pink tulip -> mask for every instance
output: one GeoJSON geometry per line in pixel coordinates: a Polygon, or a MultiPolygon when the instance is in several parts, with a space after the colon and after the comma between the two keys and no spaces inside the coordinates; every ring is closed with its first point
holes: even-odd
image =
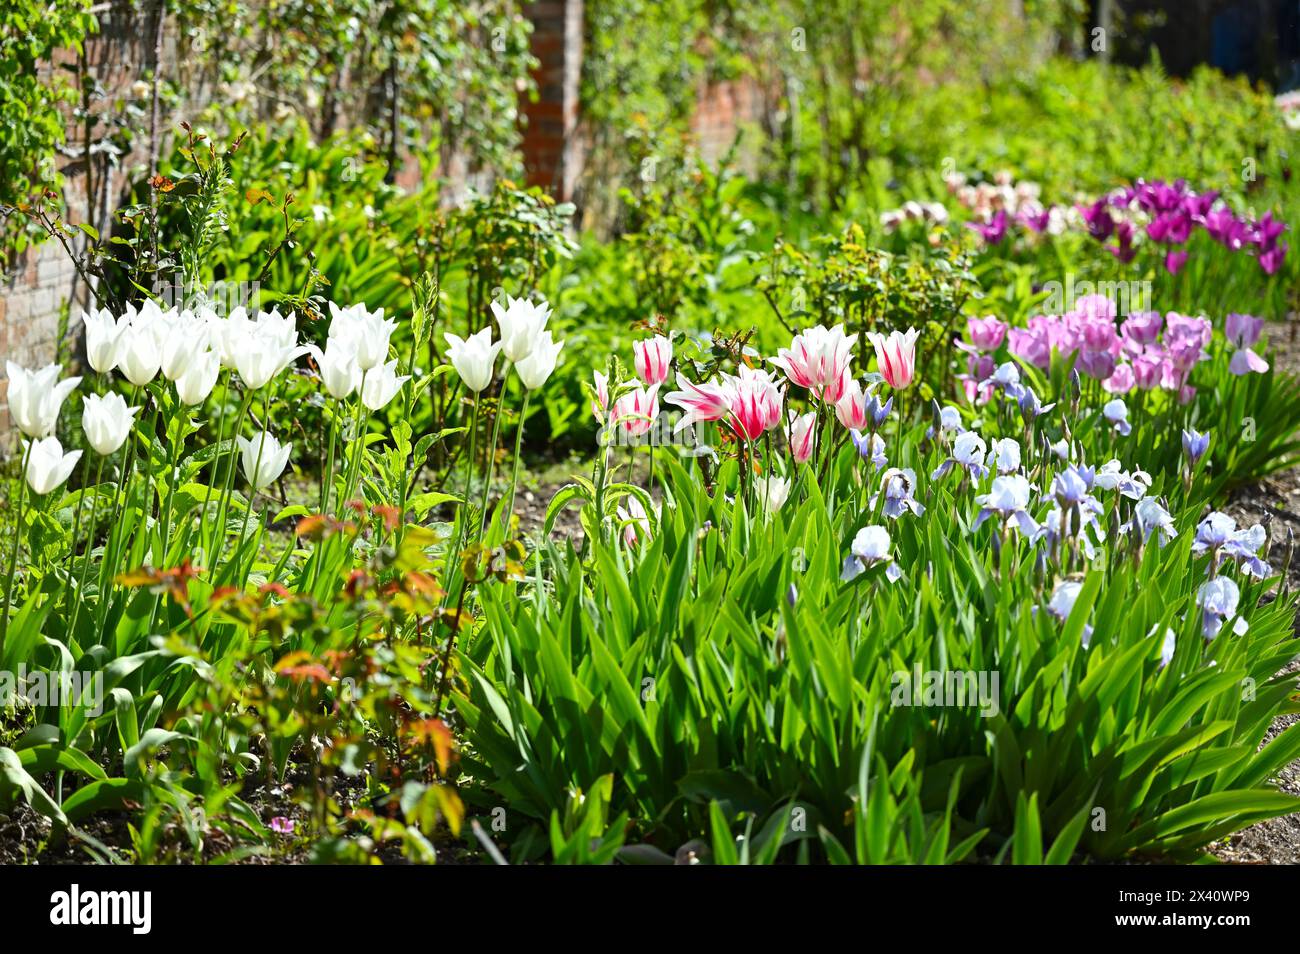
{"type": "Polygon", "coordinates": [[[711,421],[718,420],[726,416],[730,408],[731,396],[726,385],[711,381],[698,385],[686,380],[679,371],[677,378],[677,383],[680,390],[669,392],[664,399],[667,403],[677,405],[687,412],[674,428],[674,434],[699,421],[711,421]]]}
{"type": "Polygon", "coordinates": [[[852,349],[857,340],[857,334],[845,336],[842,324],[830,329],[818,326],[806,330],[794,338],[789,348],[781,349],[777,357],[770,360],[785,373],[791,383],[809,390],[814,398],[834,403],[838,398],[838,393],[852,356],[852,349]]]}
{"type": "Polygon", "coordinates": [[[614,424],[622,428],[629,436],[638,437],[648,432],[659,412],[659,407],[657,395],[658,385],[647,388],[639,388],[624,395],[615,402],[613,412],[614,424]]]}
{"type": "Polygon", "coordinates": [[[728,378],[731,400],[730,408],[731,422],[738,435],[752,441],[781,420],[783,396],[768,373],[742,366],[739,377],[728,378]]]}
{"type": "Polygon", "coordinates": [[[1008,326],[996,317],[991,315],[983,318],[968,317],[968,335],[971,344],[977,351],[994,351],[1001,346],[1006,336],[1008,326]]]}
{"type": "Polygon", "coordinates": [[[822,387],[820,391],[820,398],[827,403],[833,405],[837,403],[843,396],[849,383],[853,379],[850,369],[846,366],[838,378],[822,387]]]}
{"type": "Polygon", "coordinates": [[[1113,373],[1101,384],[1107,392],[1114,394],[1124,394],[1135,388],[1136,382],[1133,367],[1128,364],[1120,364],[1115,367],[1113,373]]]}
{"type": "Polygon", "coordinates": [[[673,354],[672,342],[665,336],[657,336],[653,339],[634,342],[633,346],[635,370],[640,379],[648,386],[656,386],[663,383],[667,378],[673,354]]]}
{"type": "Polygon", "coordinates": [[[594,379],[594,389],[597,401],[591,405],[591,409],[598,423],[603,425],[606,421],[609,408],[609,397],[607,376],[603,372],[595,371],[593,375],[594,379]]]}
{"type": "Polygon", "coordinates": [[[849,381],[842,397],[835,406],[837,416],[841,423],[847,428],[855,430],[862,430],[867,427],[869,416],[868,408],[869,399],[856,379],[849,381]]]}
{"type": "Polygon", "coordinates": [[[627,498],[627,507],[618,506],[616,510],[616,516],[624,525],[623,535],[625,543],[628,547],[634,547],[639,543],[638,528],[649,538],[651,527],[649,516],[639,498],[630,494],[627,498]]]}
{"type": "Polygon", "coordinates": [[[892,331],[888,337],[875,333],[868,333],[867,337],[875,349],[879,371],[890,386],[896,389],[905,389],[912,383],[915,367],[915,343],[920,333],[912,327],[906,332],[892,331]]]}
{"type": "Polygon", "coordinates": [[[1136,387],[1145,390],[1151,390],[1160,386],[1163,367],[1163,361],[1158,351],[1147,354],[1140,355],[1133,360],[1132,365],[1136,387]]]}
{"type": "Polygon", "coordinates": [[[791,450],[794,460],[798,463],[806,462],[812,455],[815,446],[816,428],[816,412],[808,412],[801,416],[795,417],[791,420],[788,437],[791,450]]]}

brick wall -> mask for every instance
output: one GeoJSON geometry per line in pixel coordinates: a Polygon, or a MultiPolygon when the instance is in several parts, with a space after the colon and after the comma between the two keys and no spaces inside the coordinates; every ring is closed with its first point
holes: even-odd
{"type": "Polygon", "coordinates": [[[584,14],[582,0],[537,0],[524,6],[523,11],[533,25],[531,52],[540,63],[532,73],[537,89],[537,100],[524,102],[525,127],[523,143],[523,155],[528,185],[541,185],[562,200],[570,198],[576,186],[582,163],[581,146],[575,133],[578,124],[584,14]]]}
{"type": "MultiPolygon", "coordinates": [[[[691,125],[701,158],[708,164],[717,163],[728,151],[736,140],[738,130],[747,125],[759,123],[764,113],[765,104],[762,89],[757,80],[749,75],[736,79],[701,85],[696,94],[696,105],[691,125]]],[[[756,156],[753,150],[742,149],[736,158],[743,171],[753,171],[749,167],[756,156]]]]}
{"type": "MultiPolygon", "coordinates": [[[[73,263],[59,243],[51,240],[30,248],[10,264],[0,279],[0,357],[31,368],[51,363],[59,352],[59,336],[65,314],[77,315],[89,297],[73,263]]],[[[89,223],[102,231],[108,216],[117,204],[131,168],[147,160],[147,130],[137,135],[138,150],[132,155],[120,157],[116,167],[109,166],[101,156],[89,177],[85,149],[86,127],[80,120],[75,121],[69,107],[67,138],[55,161],[64,182],[65,221],[73,225],[89,223]]],[[[85,42],[86,70],[95,75],[106,96],[92,103],[92,111],[107,109],[136,82],[149,54],[143,39],[147,31],[140,18],[120,2],[99,14],[100,32],[85,42]]],[[[10,453],[15,445],[10,432],[7,401],[7,380],[0,379],[0,450],[10,453]]],[[[56,69],[76,83],[76,56],[64,51],[42,70],[48,78],[56,69]]],[[[104,126],[95,123],[89,131],[92,142],[104,134],[104,126]]],[[[83,249],[83,240],[74,236],[68,240],[77,252],[83,249]]]]}

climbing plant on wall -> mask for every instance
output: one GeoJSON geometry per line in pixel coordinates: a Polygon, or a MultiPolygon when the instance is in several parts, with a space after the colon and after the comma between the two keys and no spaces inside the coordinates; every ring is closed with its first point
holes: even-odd
{"type": "Polygon", "coordinates": [[[89,12],[89,0],[6,0],[4,14],[0,19],[0,217],[0,268],[27,245],[33,235],[21,210],[46,190],[56,189],[60,181],[54,151],[64,137],[63,105],[76,92],[58,70],[40,70],[37,65],[49,62],[55,50],[79,51],[85,36],[95,30],[95,18],[89,12]]]}

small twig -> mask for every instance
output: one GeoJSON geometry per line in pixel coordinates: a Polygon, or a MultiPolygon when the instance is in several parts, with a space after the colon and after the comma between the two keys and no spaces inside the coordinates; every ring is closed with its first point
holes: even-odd
{"type": "Polygon", "coordinates": [[[476,819],[471,819],[471,830],[486,852],[497,865],[510,865],[508,861],[486,833],[476,819]]]}

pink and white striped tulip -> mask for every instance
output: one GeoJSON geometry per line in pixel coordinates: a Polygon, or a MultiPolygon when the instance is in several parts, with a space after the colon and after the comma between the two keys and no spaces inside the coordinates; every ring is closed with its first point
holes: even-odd
{"type": "Polygon", "coordinates": [[[835,406],[837,418],[847,428],[854,430],[862,430],[866,428],[870,419],[869,410],[870,398],[863,390],[859,381],[850,378],[842,396],[835,406]]]}
{"type": "Polygon", "coordinates": [[[657,336],[652,339],[634,342],[633,346],[635,370],[639,378],[648,386],[655,386],[663,383],[667,378],[673,354],[673,349],[670,339],[664,336],[657,336]]]}
{"type": "Polygon", "coordinates": [[[687,412],[674,428],[674,434],[699,421],[714,421],[725,417],[729,411],[732,397],[727,385],[709,381],[698,385],[688,380],[679,372],[677,376],[678,390],[667,393],[664,399],[667,403],[676,405],[687,412]]]}
{"type": "Polygon", "coordinates": [[[792,415],[788,435],[789,443],[794,460],[798,463],[803,463],[810,459],[815,448],[816,432],[816,413],[810,411],[801,416],[796,417],[792,415]]]}
{"type": "Polygon", "coordinates": [[[591,410],[598,423],[605,425],[609,410],[609,395],[607,375],[599,371],[593,371],[595,402],[591,404],[591,410]]]}
{"type": "Polygon", "coordinates": [[[890,386],[897,389],[905,389],[912,383],[915,369],[915,344],[920,332],[910,327],[907,332],[892,331],[887,337],[876,333],[868,333],[867,337],[874,347],[880,373],[890,386]]]}
{"type": "Polygon", "coordinates": [[[739,377],[727,378],[731,391],[730,419],[733,428],[739,436],[752,441],[769,429],[779,424],[782,417],[783,392],[776,386],[769,373],[742,366],[739,377]]]}
{"type": "Polygon", "coordinates": [[[659,405],[657,396],[658,384],[647,388],[638,388],[625,394],[615,402],[613,410],[613,423],[622,428],[629,436],[638,437],[647,434],[658,415],[659,405]]]}
{"type": "Polygon", "coordinates": [[[845,335],[842,323],[830,329],[818,326],[803,331],[793,339],[790,347],[779,351],[778,356],[770,361],[784,371],[791,383],[808,389],[814,398],[833,403],[839,399],[857,335],[845,335]]]}

